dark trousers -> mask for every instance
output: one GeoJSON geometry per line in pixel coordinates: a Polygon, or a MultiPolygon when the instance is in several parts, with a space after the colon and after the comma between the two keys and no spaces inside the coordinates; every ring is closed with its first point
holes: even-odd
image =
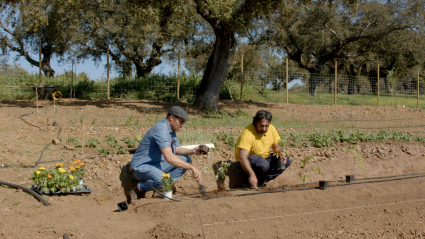
{"type": "Polygon", "coordinates": [[[267,158],[266,159],[258,155],[255,154],[247,156],[252,168],[256,175],[258,180],[258,185],[262,185],[262,184],[274,179],[284,172],[283,171],[291,165],[292,161],[291,161],[289,156],[284,156],[288,159],[285,165],[285,169],[277,170],[278,166],[279,163],[281,159],[277,156],[273,156],[273,154],[272,154],[267,158]]]}

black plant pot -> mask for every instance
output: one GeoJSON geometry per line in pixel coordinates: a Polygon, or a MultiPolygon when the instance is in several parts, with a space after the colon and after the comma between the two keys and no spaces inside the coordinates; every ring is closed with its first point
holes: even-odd
{"type": "Polygon", "coordinates": [[[346,182],[349,183],[354,182],[355,178],[354,175],[346,175],[346,182]]]}
{"type": "Polygon", "coordinates": [[[127,201],[124,201],[117,204],[118,205],[118,209],[120,212],[125,211],[128,209],[128,205],[127,201]]]}
{"type": "Polygon", "coordinates": [[[328,181],[319,181],[319,189],[320,189],[324,190],[328,188],[328,181]]]}

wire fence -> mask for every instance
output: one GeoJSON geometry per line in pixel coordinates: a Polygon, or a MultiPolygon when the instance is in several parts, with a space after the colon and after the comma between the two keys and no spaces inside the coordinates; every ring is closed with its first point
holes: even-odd
{"type": "MultiPolygon", "coordinates": [[[[424,108],[425,83],[420,82],[419,71],[413,71],[405,78],[385,77],[379,77],[356,76],[337,74],[319,74],[303,73],[299,71],[290,71],[287,77],[285,68],[278,71],[272,71],[265,73],[252,70],[245,70],[242,78],[226,80],[220,93],[220,99],[229,99],[259,102],[277,102],[284,103],[330,105],[334,104],[343,105],[356,105],[401,106],[416,108],[424,108]]],[[[67,65],[52,65],[52,68],[61,68],[64,72],[56,72],[55,77],[40,76],[37,72],[29,73],[18,67],[6,69],[0,69],[0,99],[12,100],[27,99],[36,99],[35,87],[41,82],[46,89],[50,87],[60,91],[64,98],[91,99],[105,99],[109,98],[132,99],[158,99],[168,101],[187,100],[194,101],[203,75],[182,73],[172,73],[167,75],[155,74],[150,74],[144,77],[137,77],[137,69],[129,62],[121,62],[108,68],[104,65],[99,65],[82,63],[67,65]]],[[[49,99],[52,92],[46,91],[37,96],[41,99],[49,99]]]]}

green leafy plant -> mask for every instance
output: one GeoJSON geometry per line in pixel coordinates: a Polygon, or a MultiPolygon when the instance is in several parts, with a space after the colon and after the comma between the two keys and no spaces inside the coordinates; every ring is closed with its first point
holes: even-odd
{"type": "MultiPolygon", "coordinates": [[[[67,172],[63,167],[63,163],[57,163],[56,168],[52,169],[48,169],[41,167],[32,173],[30,178],[39,190],[41,189],[45,192],[52,192],[63,191],[61,192],[69,193],[73,188],[77,189],[83,186],[79,184],[79,180],[84,173],[76,174],[71,170],[77,171],[74,167],[70,167],[71,173],[67,172]]],[[[77,165],[81,168],[84,164],[83,162],[82,165],[77,165]]]]}
{"type": "Polygon", "coordinates": [[[111,135],[104,136],[104,138],[103,142],[107,142],[107,144],[113,147],[119,146],[120,144],[119,140],[115,137],[117,136],[111,134],[111,135]]]}
{"type": "Polygon", "coordinates": [[[233,149],[237,146],[236,145],[237,142],[235,138],[227,133],[222,133],[220,134],[216,137],[218,141],[219,140],[223,141],[226,145],[227,143],[231,149],[233,149]]]}
{"type": "Polygon", "coordinates": [[[80,141],[78,139],[71,136],[70,135],[66,141],[66,143],[73,143],[74,145],[74,147],[82,147],[82,145],[80,141]]]}
{"type": "Polygon", "coordinates": [[[303,184],[309,177],[311,181],[312,179],[312,171],[317,173],[318,174],[322,174],[322,169],[319,167],[308,167],[308,166],[314,158],[315,156],[315,154],[310,154],[312,155],[305,156],[303,160],[298,163],[303,170],[304,168],[304,173],[301,173],[300,177],[303,184]]]}
{"type": "Polygon", "coordinates": [[[123,140],[126,145],[130,148],[135,148],[136,146],[140,141],[136,141],[135,139],[132,139],[128,137],[125,137],[123,140]]]}
{"type": "Polygon", "coordinates": [[[97,147],[96,149],[99,153],[101,155],[109,155],[111,153],[109,149],[101,147],[97,147]]]}
{"type": "Polygon", "coordinates": [[[359,167],[362,169],[364,169],[363,158],[362,154],[358,153],[358,147],[357,145],[353,145],[353,146],[348,148],[347,151],[347,153],[353,153],[353,162],[352,173],[351,171],[352,175],[354,171],[354,167],[356,163],[356,161],[359,161],[359,167]]]}
{"type": "Polygon", "coordinates": [[[99,143],[100,145],[100,141],[96,138],[89,138],[91,139],[87,139],[87,144],[89,148],[95,148],[99,143]]]}
{"type": "Polygon", "coordinates": [[[228,170],[232,163],[229,161],[222,161],[216,164],[215,179],[216,180],[221,179],[226,177],[226,174],[228,170]]]}
{"type": "Polygon", "coordinates": [[[127,151],[127,149],[121,146],[116,146],[114,149],[114,153],[117,154],[125,154],[127,151]]]}
{"type": "Polygon", "coordinates": [[[163,174],[162,177],[161,186],[164,192],[172,191],[174,186],[175,180],[171,179],[171,178],[170,174],[163,174]]]}
{"type": "Polygon", "coordinates": [[[131,125],[134,121],[135,118],[132,114],[131,116],[127,118],[124,124],[126,126],[127,126],[131,125]]]}

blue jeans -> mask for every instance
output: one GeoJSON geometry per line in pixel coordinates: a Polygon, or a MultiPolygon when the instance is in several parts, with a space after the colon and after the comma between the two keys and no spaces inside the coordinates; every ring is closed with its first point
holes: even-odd
{"type": "MultiPolygon", "coordinates": [[[[186,172],[186,169],[175,167],[165,161],[154,165],[144,164],[134,168],[133,175],[139,182],[137,186],[141,191],[150,191],[154,189],[152,188],[158,189],[156,188],[161,188],[162,176],[165,173],[169,173],[172,179],[176,181],[186,172]]],[[[181,159],[186,162],[192,164],[192,159],[188,156],[176,155],[181,159]]]]}
{"type": "MultiPolygon", "coordinates": [[[[276,167],[278,163],[281,159],[277,156],[273,156],[272,154],[267,158],[266,159],[258,155],[255,154],[247,156],[252,168],[256,175],[258,180],[258,185],[269,182],[269,181],[274,179],[283,173],[284,169],[282,170],[277,170],[276,167]]],[[[289,167],[291,165],[292,161],[289,156],[284,156],[288,159],[285,165],[285,169],[289,167]]]]}

